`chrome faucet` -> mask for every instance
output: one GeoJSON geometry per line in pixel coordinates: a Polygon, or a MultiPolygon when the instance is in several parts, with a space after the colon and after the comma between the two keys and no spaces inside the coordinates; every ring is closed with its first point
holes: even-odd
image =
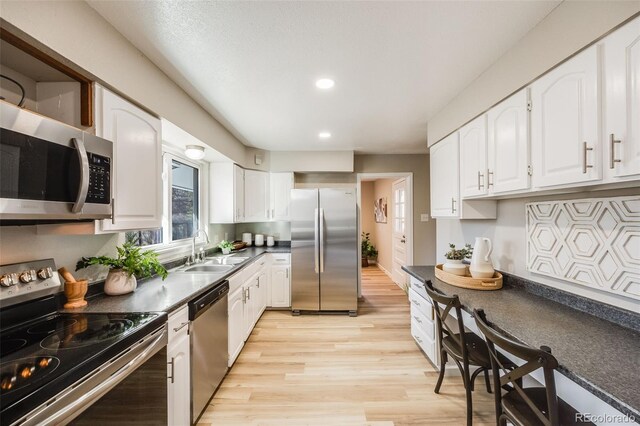
{"type": "Polygon", "coordinates": [[[196,247],[196,239],[200,233],[203,233],[206,239],[206,244],[209,244],[210,241],[207,233],[204,229],[198,228],[192,236],[192,245],[191,256],[188,258],[186,263],[189,265],[193,263],[199,263],[203,261],[204,256],[204,252],[202,249],[200,257],[196,256],[195,245],[196,247]]]}

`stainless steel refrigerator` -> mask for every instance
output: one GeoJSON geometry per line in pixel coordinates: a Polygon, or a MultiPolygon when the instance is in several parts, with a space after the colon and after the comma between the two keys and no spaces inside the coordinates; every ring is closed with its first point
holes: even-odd
{"type": "Polygon", "coordinates": [[[305,311],[344,311],[355,317],[357,313],[357,285],[358,251],[356,200],[355,189],[326,189],[295,189],[291,191],[291,240],[292,282],[292,310],[295,315],[305,311]]]}

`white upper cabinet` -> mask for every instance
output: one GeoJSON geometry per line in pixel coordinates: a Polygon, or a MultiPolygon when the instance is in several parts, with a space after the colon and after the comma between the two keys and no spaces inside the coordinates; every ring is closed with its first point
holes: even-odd
{"type": "Polygon", "coordinates": [[[101,231],[119,231],[158,228],[162,226],[162,152],[161,121],[146,112],[96,84],[96,135],[112,141],[114,145],[114,162],[112,178],[113,216],[112,220],[103,220],[100,224],[101,231]]]}
{"type": "Polygon", "coordinates": [[[270,202],[269,172],[250,170],[244,170],[245,185],[244,192],[244,207],[245,211],[244,220],[247,222],[261,222],[269,220],[271,207],[270,202]]]}
{"type": "Polygon", "coordinates": [[[640,18],[637,18],[608,36],[603,40],[605,100],[604,129],[605,170],[607,176],[616,178],[640,174],[640,18]]]}
{"type": "Polygon", "coordinates": [[[461,184],[460,188],[462,198],[478,196],[487,194],[487,144],[486,115],[482,115],[460,129],[459,133],[460,149],[460,166],[461,184]]]}
{"type": "Polygon", "coordinates": [[[459,159],[458,132],[455,132],[430,148],[430,169],[431,215],[434,217],[458,217],[459,201],[459,159]]]}
{"type": "Polygon", "coordinates": [[[498,194],[525,190],[529,189],[529,136],[528,89],[523,89],[491,109],[488,113],[488,159],[487,186],[490,194],[498,194]]]}
{"type": "Polygon", "coordinates": [[[212,163],[210,167],[210,223],[236,223],[244,221],[244,170],[238,166],[232,163],[212,163]]]}
{"type": "Polygon", "coordinates": [[[270,178],[271,192],[271,202],[270,219],[280,221],[290,220],[290,193],[294,185],[294,180],[293,173],[286,173],[271,173],[270,178]]]}
{"type": "Polygon", "coordinates": [[[598,46],[592,46],[537,80],[531,86],[532,110],[531,122],[532,133],[533,187],[542,188],[601,180],[602,152],[599,140],[599,121],[598,46]]]}

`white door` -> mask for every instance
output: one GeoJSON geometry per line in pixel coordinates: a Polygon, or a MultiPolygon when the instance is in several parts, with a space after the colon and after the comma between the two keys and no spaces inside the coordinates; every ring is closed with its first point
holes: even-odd
{"type": "Polygon", "coordinates": [[[162,224],[162,152],[161,121],[109,91],[97,85],[96,116],[96,135],[113,141],[114,157],[113,172],[111,176],[112,191],[114,202],[112,220],[102,220],[101,227],[102,231],[115,231],[160,228],[162,224]]]}
{"type": "Polygon", "coordinates": [[[601,176],[601,152],[598,129],[599,118],[598,111],[598,46],[593,46],[558,67],[534,82],[531,87],[532,109],[531,121],[532,135],[533,185],[537,187],[549,187],[598,180],[601,176]]]}
{"type": "Polygon", "coordinates": [[[487,192],[486,176],[487,168],[487,146],[486,115],[483,114],[460,129],[460,162],[461,184],[461,198],[485,195],[487,192]]]}
{"type": "Polygon", "coordinates": [[[458,132],[455,132],[430,148],[430,183],[431,205],[431,213],[432,217],[459,217],[459,163],[458,132]]]}
{"type": "Polygon", "coordinates": [[[404,288],[407,275],[401,268],[407,264],[407,223],[406,223],[408,204],[408,196],[406,188],[406,179],[401,179],[394,182],[392,188],[393,207],[392,214],[393,229],[392,236],[392,278],[395,283],[404,288]]]}
{"type": "MultiPolygon", "coordinates": [[[[234,165],[234,197],[235,213],[234,218],[236,223],[240,223],[245,221],[245,205],[244,201],[245,195],[245,171],[237,165],[234,165]]],[[[215,185],[214,181],[211,185],[215,185]]]]}
{"type": "Polygon", "coordinates": [[[245,292],[244,300],[243,321],[243,340],[246,341],[252,331],[254,324],[256,305],[256,288],[255,284],[257,280],[257,275],[254,275],[250,280],[246,282],[243,288],[245,292]]]}
{"type": "Polygon", "coordinates": [[[168,391],[168,424],[179,426],[186,426],[190,425],[190,417],[191,413],[190,398],[190,340],[187,327],[184,327],[180,332],[173,336],[167,348],[167,355],[169,362],[168,391]]]}
{"type": "Polygon", "coordinates": [[[271,279],[269,287],[270,291],[269,292],[269,306],[274,307],[290,307],[290,283],[289,266],[275,265],[271,269],[271,279]]]}
{"type": "Polygon", "coordinates": [[[271,193],[271,203],[270,220],[280,220],[278,221],[290,220],[289,210],[290,208],[290,194],[294,184],[293,173],[271,173],[270,177],[271,193]]]}
{"type": "Polygon", "coordinates": [[[250,170],[244,170],[245,193],[244,194],[245,222],[262,222],[268,220],[270,207],[269,186],[269,173],[260,171],[250,170]]]}
{"type": "Polygon", "coordinates": [[[228,298],[228,353],[229,355],[228,366],[231,367],[242,349],[245,339],[244,312],[245,298],[246,296],[244,288],[240,287],[228,298]]]}
{"type": "Polygon", "coordinates": [[[604,62],[606,106],[605,111],[605,168],[610,176],[619,177],[640,174],[640,18],[636,18],[604,39],[604,62]]]}
{"type": "Polygon", "coordinates": [[[529,136],[528,89],[523,89],[491,109],[488,113],[488,158],[487,185],[490,193],[496,194],[514,191],[525,190],[529,188],[529,136]]]}

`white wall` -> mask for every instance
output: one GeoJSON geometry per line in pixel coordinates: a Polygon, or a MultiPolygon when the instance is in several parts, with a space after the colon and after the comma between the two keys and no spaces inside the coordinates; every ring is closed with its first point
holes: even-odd
{"type": "Polygon", "coordinates": [[[129,42],[93,9],[83,1],[26,1],[4,0],[0,11],[4,26],[11,30],[25,33],[17,35],[32,39],[51,50],[54,55],[71,62],[95,77],[105,86],[136,102],[159,116],[167,119],[241,165],[245,162],[245,147],[218,122],[129,42]]]}
{"type": "Polygon", "coordinates": [[[531,81],[580,49],[597,39],[628,18],[640,11],[640,1],[565,1],[556,8],[540,23],[433,117],[428,122],[428,144],[432,145],[459,127],[531,81]]]}
{"type": "Polygon", "coordinates": [[[547,285],[552,287],[634,311],[638,311],[638,302],[569,282],[531,273],[526,270],[526,229],[525,204],[533,201],[552,200],[562,200],[640,194],[640,189],[634,188],[625,190],[589,192],[540,197],[530,197],[498,201],[498,218],[494,220],[469,220],[441,219],[437,220],[437,262],[442,264],[449,241],[458,245],[466,243],[474,244],[475,237],[481,236],[490,238],[493,243],[493,253],[491,257],[495,268],[500,270],[547,285]]]}
{"type": "Polygon", "coordinates": [[[321,152],[307,151],[274,151],[270,153],[270,170],[276,172],[286,172],[290,171],[299,172],[352,172],[354,165],[354,153],[351,151],[325,151],[321,152]]]}

